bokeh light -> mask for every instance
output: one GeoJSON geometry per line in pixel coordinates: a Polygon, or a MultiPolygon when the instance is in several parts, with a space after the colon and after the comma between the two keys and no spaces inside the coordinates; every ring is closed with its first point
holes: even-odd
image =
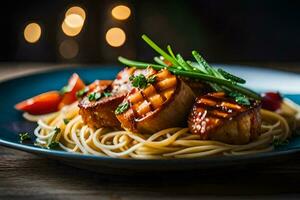
{"type": "Polygon", "coordinates": [[[114,28],[109,29],[106,34],[106,40],[109,45],[113,47],[119,47],[123,45],[125,43],[126,39],[126,35],[124,31],[120,28],[118,28],[114,27],[114,28]]]}
{"type": "Polygon", "coordinates": [[[75,28],[82,27],[84,23],[84,20],[80,15],[76,14],[71,14],[66,16],[64,21],[66,24],[68,26],[72,28],[75,28]]]}
{"type": "Polygon", "coordinates": [[[61,27],[64,33],[68,36],[72,37],[77,35],[81,32],[82,28],[83,27],[79,27],[73,28],[67,25],[67,24],[65,21],[63,22],[61,27]]]}
{"type": "Polygon", "coordinates": [[[24,37],[27,42],[31,43],[35,43],[40,39],[42,31],[41,30],[41,26],[39,24],[35,23],[30,23],[25,27],[24,32],[24,37]]]}
{"type": "Polygon", "coordinates": [[[65,40],[61,43],[59,47],[59,51],[62,57],[66,59],[70,59],[76,57],[78,55],[79,49],[78,43],[75,40],[71,39],[67,39],[65,40]]]}
{"type": "Polygon", "coordinates": [[[86,14],[83,8],[82,8],[78,6],[74,6],[70,8],[66,11],[65,17],[69,15],[74,14],[81,16],[84,21],[86,17],[86,14]]]}
{"type": "Polygon", "coordinates": [[[76,6],[70,8],[66,11],[64,20],[61,27],[64,33],[68,36],[72,37],[78,35],[81,31],[83,27],[86,16],[86,14],[84,10],[80,7],[76,6]]]}
{"type": "Polygon", "coordinates": [[[129,7],[123,5],[119,5],[115,7],[114,7],[111,12],[112,16],[116,19],[120,20],[124,20],[128,19],[131,14],[131,11],[129,7]]]}

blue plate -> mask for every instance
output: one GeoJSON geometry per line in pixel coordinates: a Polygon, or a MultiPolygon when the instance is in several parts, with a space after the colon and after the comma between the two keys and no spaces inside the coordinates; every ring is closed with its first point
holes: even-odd
{"type": "MultiPolygon", "coordinates": [[[[300,137],[293,137],[288,145],[269,153],[265,153],[243,156],[228,157],[222,156],[197,159],[182,159],[160,160],[144,160],[124,159],[87,155],[75,154],[57,150],[49,150],[40,148],[30,144],[20,144],[18,134],[21,132],[27,132],[32,133],[36,124],[25,121],[22,117],[21,113],[16,111],[13,107],[15,104],[25,99],[40,93],[51,90],[57,90],[63,86],[72,73],[76,72],[87,82],[91,82],[96,79],[113,79],[117,72],[122,68],[109,66],[100,66],[98,67],[87,67],[69,68],[26,76],[7,81],[0,83],[0,109],[1,113],[0,118],[0,143],[1,145],[55,159],[59,160],[77,167],[104,172],[121,173],[131,171],[142,171],[149,170],[153,171],[199,169],[223,166],[234,166],[260,162],[267,162],[270,160],[280,160],[288,157],[288,155],[300,151],[300,137]]],[[[300,75],[284,72],[272,70],[241,66],[221,66],[246,79],[250,88],[259,92],[274,90],[279,91],[296,102],[300,104],[300,75]]]]}

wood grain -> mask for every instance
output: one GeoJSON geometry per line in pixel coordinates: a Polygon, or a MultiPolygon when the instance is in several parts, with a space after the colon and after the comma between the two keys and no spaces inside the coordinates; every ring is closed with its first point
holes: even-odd
{"type": "MultiPolygon", "coordinates": [[[[100,174],[70,167],[56,161],[43,158],[27,153],[10,149],[5,147],[0,147],[0,199],[107,199],[111,200],[140,199],[198,199],[202,198],[217,199],[288,199],[299,199],[300,185],[299,187],[300,173],[300,154],[296,154],[290,157],[288,161],[273,163],[261,166],[253,165],[237,169],[225,169],[202,171],[194,171],[182,173],[154,174],[150,174],[123,176],[100,174]]],[[[10,70],[2,71],[0,66],[0,80],[19,74],[22,67],[15,70],[10,70]]],[[[40,68],[35,68],[30,73],[37,70],[45,70],[40,68]]],[[[30,69],[25,66],[24,69],[30,69]]]]}

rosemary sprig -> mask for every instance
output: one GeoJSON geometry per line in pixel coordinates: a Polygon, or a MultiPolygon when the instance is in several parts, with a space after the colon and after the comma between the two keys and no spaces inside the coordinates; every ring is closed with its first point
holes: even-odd
{"type": "Polygon", "coordinates": [[[223,91],[227,93],[234,93],[240,95],[236,95],[236,101],[243,104],[243,103],[248,104],[249,100],[248,98],[260,100],[261,96],[256,93],[240,85],[245,83],[245,80],[230,73],[222,69],[217,70],[209,65],[201,55],[196,51],[192,51],[193,56],[197,62],[197,64],[190,61],[185,61],[183,57],[179,54],[175,55],[170,45],[167,46],[168,53],[163,50],[148,37],[146,35],[142,35],[142,39],[151,47],[162,56],[166,60],[172,64],[169,68],[162,60],[157,57],[154,58],[157,64],[135,61],[120,57],[117,59],[122,63],[126,65],[144,69],[150,66],[156,70],[160,70],[166,68],[171,72],[176,75],[195,79],[199,79],[207,82],[211,85],[214,90],[219,91],[223,91]]]}

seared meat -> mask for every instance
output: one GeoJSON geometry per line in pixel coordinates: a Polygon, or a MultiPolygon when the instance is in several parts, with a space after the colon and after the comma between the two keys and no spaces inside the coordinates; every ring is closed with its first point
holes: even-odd
{"type": "Polygon", "coordinates": [[[129,80],[129,78],[134,71],[134,68],[126,68],[119,73],[114,81],[105,82],[107,85],[97,83],[93,90],[79,102],[80,109],[79,114],[81,115],[84,122],[86,124],[90,127],[95,129],[103,127],[120,127],[120,123],[114,114],[115,110],[118,106],[123,100],[129,91],[131,87],[129,80]],[[95,99],[91,100],[88,95],[93,93],[100,93],[101,95],[100,99],[95,99]],[[109,93],[110,95],[105,96],[103,92],[109,93]]]}
{"type": "Polygon", "coordinates": [[[123,128],[133,132],[146,133],[150,134],[161,130],[167,128],[179,126],[183,126],[186,121],[187,116],[195,98],[194,94],[190,88],[180,79],[173,75],[167,70],[156,71],[150,68],[144,74],[147,78],[155,76],[156,78],[155,82],[147,85],[145,88],[133,88],[132,90],[124,100],[123,103],[128,103],[130,108],[120,114],[116,115],[121,123],[123,128]]]}
{"type": "Polygon", "coordinates": [[[223,93],[210,93],[206,95],[198,97],[195,103],[190,114],[188,121],[190,131],[194,134],[200,135],[202,140],[215,140],[231,144],[245,144],[255,139],[259,136],[260,132],[261,123],[260,108],[261,107],[259,102],[252,102],[250,106],[246,106],[237,104],[233,99],[229,98],[223,93]]]}
{"type": "Polygon", "coordinates": [[[89,92],[96,91],[100,91],[111,90],[111,86],[113,82],[114,81],[108,80],[95,80],[93,83],[88,86],[89,92]]]}
{"type": "Polygon", "coordinates": [[[112,86],[112,93],[116,94],[117,93],[125,92],[128,93],[132,87],[131,86],[131,82],[130,84],[129,78],[131,75],[135,73],[135,71],[141,71],[134,68],[124,68],[123,70],[118,73],[115,80],[113,81],[112,86]]]}
{"type": "Polygon", "coordinates": [[[85,96],[79,104],[80,110],[79,112],[85,124],[86,124],[90,127],[95,129],[103,127],[120,127],[120,123],[117,119],[114,113],[114,112],[117,107],[123,100],[127,93],[123,92],[124,93],[119,93],[115,94],[112,96],[108,97],[104,97],[99,100],[95,101],[91,101],[86,97],[85,96]]]}

